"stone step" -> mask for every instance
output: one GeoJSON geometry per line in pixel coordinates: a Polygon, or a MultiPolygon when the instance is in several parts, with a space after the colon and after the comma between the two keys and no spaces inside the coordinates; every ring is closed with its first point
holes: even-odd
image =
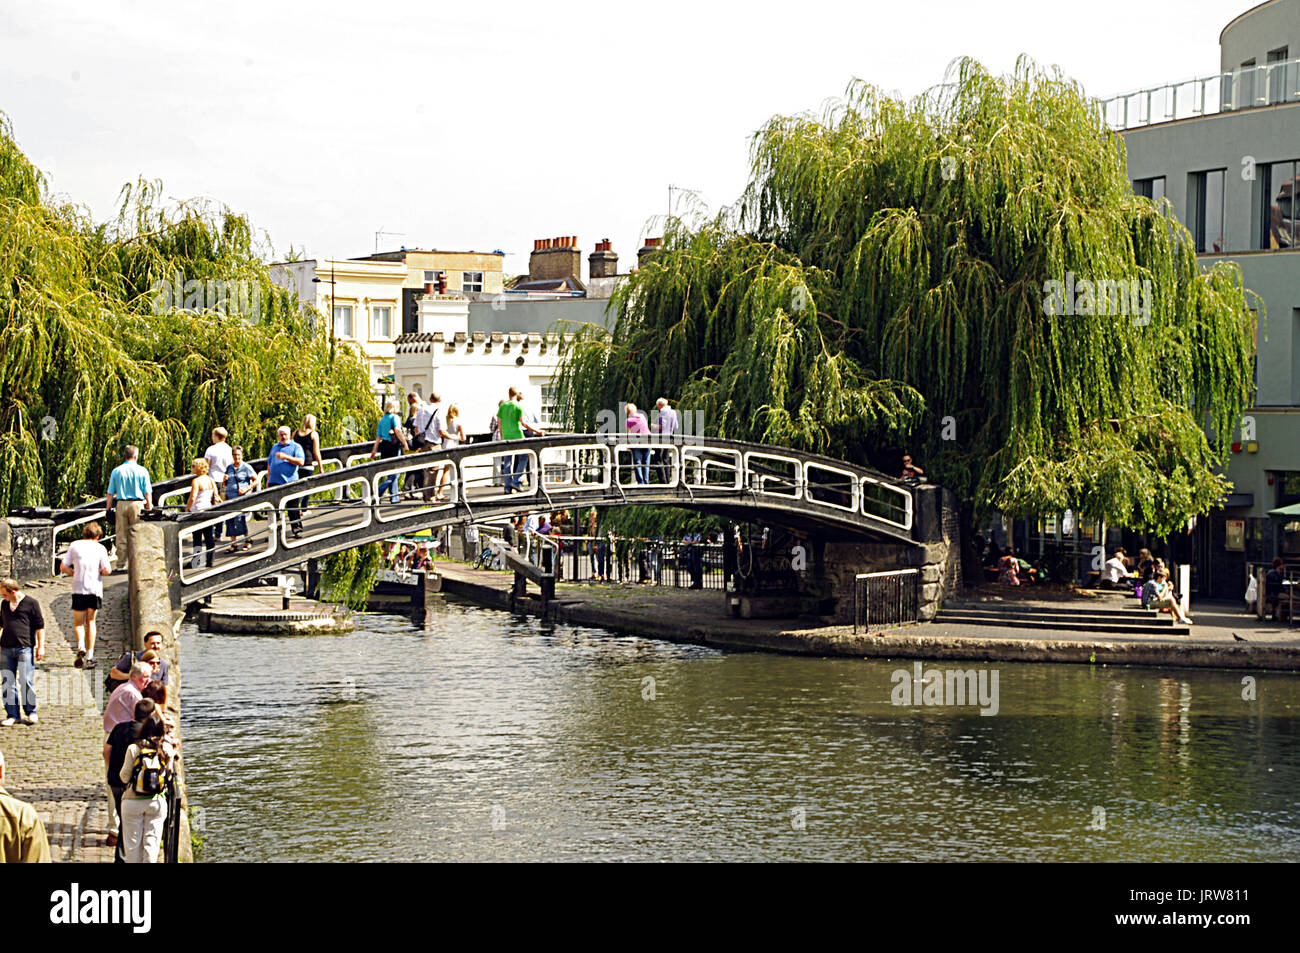
{"type": "Polygon", "coordinates": [[[957,600],[945,603],[944,610],[1021,616],[1040,617],[1046,615],[1065,617],[1086,617],[1128,619],[1147,619],[1156,617],[1159,613],[1153,609],[1143,609],[1139,605],[1108,607],[1089,607],[1034,605],[1018,603],[976,602],[957,600]]]}
{"type": "Polygon", "coordinates": [[[1032,618],[1010,614],[1004,616],[969,614],[945,609],[936,616],[934,623],[978,625],[1002,628],[1088,632],[1115,635],[1166,635],[1183,636],[1190,635],[1190,627],[1184,625],[1164,624],[1153,622],[1142,623],[1113,620],[1059,619],[1032,618]]]}

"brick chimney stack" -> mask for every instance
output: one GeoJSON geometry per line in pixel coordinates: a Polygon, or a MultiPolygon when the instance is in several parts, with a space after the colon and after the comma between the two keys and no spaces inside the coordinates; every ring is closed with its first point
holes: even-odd
{"type": "Polygon", "coordinates": [[[656,238],[646,238],[644,246],[638,250],[638,267],[642,267],[646,259],[658,251],[664,239],[661,236],[656,238]]]}
{"type": "Polygon", "coordinates": [[[612,251],[612,245],[610,240],[606,238],[596,244],[595,249],[588,257],[589,267],[589,277],[592,279],[608,277],[617,275],[618,255],[612,251]]]}
{"type": "Polygon", "coordinates": [[[581,262],[581,253],[576,236],[562,236],[557,238],[535,240],[534,249],[530,255],[529,280],[559,280],[570,277],[580,278],[581,262]]]}

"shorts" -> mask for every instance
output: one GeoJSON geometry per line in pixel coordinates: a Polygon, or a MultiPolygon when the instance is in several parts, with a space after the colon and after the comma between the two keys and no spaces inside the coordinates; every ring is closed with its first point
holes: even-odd
{"type": "Polygon", "coordinates": [[[102,604],[102,597],[94,594],[82,594],[74,593],[72,596],[72,608],[74,611],[97,610],[101,608],[102,604]]]}

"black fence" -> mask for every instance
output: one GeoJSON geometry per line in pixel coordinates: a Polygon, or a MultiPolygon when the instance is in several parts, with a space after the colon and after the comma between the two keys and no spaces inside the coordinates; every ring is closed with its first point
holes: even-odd
{"type": "Polygon", "coordinates": [[[869,573],[856,575],[854,587],[854,633],[861,626],[868,629],[894,626],[917,622],[919,618],[919,598],[920,572],[915,569],[869,573]]]}

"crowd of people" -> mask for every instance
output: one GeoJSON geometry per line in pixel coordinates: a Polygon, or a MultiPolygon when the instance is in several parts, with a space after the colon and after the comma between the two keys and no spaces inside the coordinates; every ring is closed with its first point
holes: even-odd
{"type": "MultiPolygon", "coordinates": [[[[501,540],[545,571],[564,579],[567,566],[581,578],[583,572],[576,560],[588,560],[590,580],[596,582],[633,582],[652,586],[661,584],[667,567],[675,558],[691,579],[690,588],[703,588],[705,544],[710,541],[702,530],[689,530],[677,541],[646,537],[618,536],[609,525],[602,526],[598,509],[592,506],[583,517],[577,517],[568,509],[520,514],[503,525],[501,540]]],[[[494,568],[505,568],[490,542],[485,542],[479,561],[494,568]]],[[[466,534],[472,545],[480,540],[475,529],[466,534]]]]}

